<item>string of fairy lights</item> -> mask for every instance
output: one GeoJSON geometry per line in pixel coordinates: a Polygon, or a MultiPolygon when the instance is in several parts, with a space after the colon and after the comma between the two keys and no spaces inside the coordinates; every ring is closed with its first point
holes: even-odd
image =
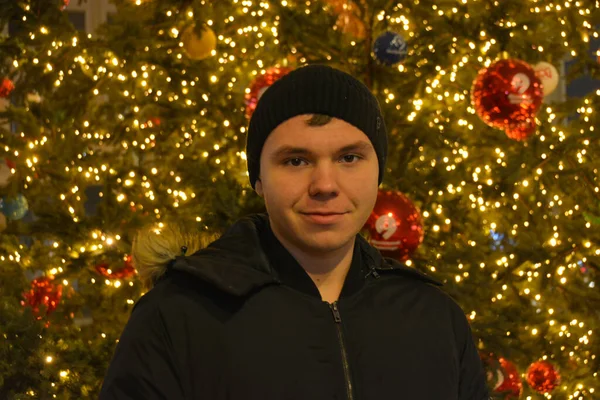
{"type": "MultiPolygon", "coordinates": [[[[540,165],[515,183],[513,192],[489,199],[481,193],[484,187],[493,188],[498,182],[495,171],[508,167],[507,149],[494,148],[495,158],[470,170],[470,182],[454,174],[464,163],[469,166],[476,150],[444,138],[452,155],[437,159],[429,157],[426,146],[419,145],[417,158],[423,164],[441,170],[447,177],[447,187],[429,191],[429,196],[440,199],[422,212],[430,235],[435,236],[452,224],[451,211],[443,204],[449,195],[468,199],[473,210],[480,212],[486,222],[485,232],[495,232],[502,224],[492,217],[500,212],[513,212],[512,225],[506,235],[515,240],[523,232],[537,229],[530,221],[515,219],[531,212],[551,215],[557,207],[562,210],[551,217],[552,233],[541,240],[546,248],[560,248],[570,242],[590,255],[600,256],[600,245],[589,238],[595,227],[588,221],[579,238],[571,238],[560,232],[561,220],[581,216],[582,208],[579,204],[565,204],[561,195],[546,184],[549,172],[557,182],[561,178],[556,172],[547,170],[557,145],[572,135],[581,135],[574,162],[582,166],[590,160],[590,139],[597,117],[593,106],[600,95],[600,89],[584,100],[578,111],[581,121],[587,124],[578,131],[553,124],[557,117],[552,106],[546,105],[538,117],[541,124],[548,125],[553,138],[542,132],[538,140],[548,144],[548,149],[540,154],[540,165]],[[537,189],[538,198],[534,211],[519,213],[526,204],[520,200],[537,189]]],[[[212,178],[213,182],[234,170],[245,183],[245,152],[237,150],[234,157],[220,152],[228,142],[208,143],[209,133],[198,121],[210,117],[221,128],[235,131],[234,141],[246,134],[245,127],[211,112],[211,85],[204,93],[198,77],[192,77],[184,70],[171,74],[159,66],[145,63],[136,65],[109,52],[100,60],[91,58],[76,35],[70,41],[55,40],[46,52],[30,59],[33,65],[43,65],[45,73],[55,76],[54,87],[60,87],[74,72],[69,68],[64,70],[53,64],[53,55],[68,48],[82,50],[72,61],[95,81],[118,86],[123,99],[131,104],[131,117],[121,113],[115,117],[120,122],[129,121],[125,131],[138,139],[123,138],[113,151],[134,149],[151,153],[157,138],[153,129],[161,123],[144,118],[142,103],[167,101],[183,108],[200,109],[198,119],[179,126],[183,140],[172,146],[180,161],[186,160],[186,147],[195,140],[206,144],[201,158],[213,164],[218,172],[212,178]]],[[[596,332],[592,329],[593,323],[577,319],[566,320],[555,299],[546,297],[538,282],[544,277],[559,285],[568,285],[587,258],[574,259],[570,250],[560,261],[555,271],[544,276],[542,272],[552,260],[532,263],[522,270],[515,254],[506,254],[497,259],[472,265],[457,262],[454,281],[458,284],[482,273],[488,273],[492,283],[506,270],[512,269],[527,282],[516,291],[508,284],[497,284],[498,291],[490,295],[490,302],[495,308],[518,297],[528,299],[545,318],[542,324],[524,324],[513,328],[525,330],[532,339],[561,344],[555,351],[539,355],[542,360],[555,360],[558,351],[584,365],[592,363],[598,356],[590,352],[596,332]]],[[[450,65],[435,67],[436,77],[426,78],[424,91],[408,100],[398,88],[384,87],[380,94],[386,106],[404,112],[409,123],[424,117],[429,125],[443,134],[449,130],[475,133],[479,122],[474,108],[469,105],[470,88],[462,88],[455,84],[462,74],[472,74],[472,69],[490,66],[500,51],[498,41],[482,29],[478,39],[464,43],[454,36],[449,51],[456,61],[450,65]],[[424,116],[433,108],[440,110],[424,116]],[[440,102],[444,107],[431,107],[440,102]]],[[[225,74],[245,57],[256,64],[249,67],[251,77],[261,75],[269,65],[259,58],[248,57],[251,53],[269,46],[279,46],[280,17],[274,15],[267,1],[233,1],[239,8],[219,24],[236,27],[234,36],[217,35],[219,47],[211,52],[220,66],[209,75],[209,84],[227,88],[230,93],[243,91],[245,79],[225,74]],[[237,27],[239,15],[254,17],[254,24],[237,27]]],[[[143,194],[145,204],[157,204],[150,211],[158,220],[162,216],[158,200],[168,198],[173,207],[182,207],[197,198],[191,182],[185,182],[178,171],[171,169],[167,173],[154,166],[145,175],[133,170],[122,173],[106,163],[89,167],[82,152],[63,171],[75,182],[87,183],[113,179],[123,188],[116,193],[103,193],[132,208],[144,208],[127,194],[137,187],[143,194]],[[152,177],[160,177],[162,185],[169,187],[163,193],[152,177]]],[[[547,4],[540,0],[529,0],[529,12],[537,18],[557,18],[564,29],[559,33],[571,57],[577,57],[583,45],[600,36],[592,25],[592,10],[588,2],[572,0],[547,4]],[[579,16],[577,29],[568,29],[574,8],[579,16]]],[[[418,21],[412,18],[410,9],[399,3],[390,10],[378,10],[375,18],[404,33],[409,39],[416,38],[418,29],[436,31],[435,21],[418,21]]],[[[4,152],[23,159],[28,169],[24,190],[35,184],[40,148],[53,144],[46,135],[39,140],[29,140],[22,149],[4,148],[4,152]]],[[[122,238],[123,232],[106,232],[98,227],[89,232],[89,237],[71,249],[69,255],[75,259],[85,252],[97,252],[115,245],[122,238]]],[[[62,132],[61,141],[72,135],[90,142],[91,154],[112,137],[111,131],[97,130],[93,120],[85,120],[71,132],[62,132]]],[[[81,188],[75,183],[68,192],[60,194],[61,203],[76,224],[81,221],[83,211],[81,188]]],[[[174,27],[156,32],[159,38],[180,38],[182,19],[189,23],[195,19],[194,12],[169,10],[164,15],[172,20],[174,27]]],[[[598,388],[571,381],[565,376],[565,384],[559,387],[570,400],[580,398],[586,393],[594,396],[598,388]]],[[[477,0],[460,0],[456,6],[430,5],[436,16],[462,15],[465,19],[473,18],[462,7],[477,0]]],[[[423,57],[411,67],[400,63],[396,68],[398,74],[420,76],[419,68],[428,63],[427,53],[408,52],[411,57],[423,57]]],[[[146,45],[143,52],[163,52],[179,61],[186,56],[181,42],[176,49],[162,47],[160,40],[155,46],[146,45]]],[[[499,25],[511,29],[510,37],[516,37],[532,28],[507,16],[499,25]]],[[[299,8],[309,15],[316,0],[298,2],[281,0],[281,6],[299,8]]],[[[135,284],[115,279],[92,279],[91,283],[97,282],[116,289],[135,284]]],[[[28,35],[34,42],[38,35],[52,35],[50,28],[43,26],[28,35]]],[[[49,266],[47,272],[52,275],[63,274],[67,260],[63,259],[61,266],[49,266]]],[[[600,198],[598,182],[588,182],[588,189],[600,198]]],[[[69,379],[70,369],[59,370],[59,382],[69,379]]],[[[91,92],[101,102],[103,93],[98,84],[91,92]]],[[[6,257],[11,261],[20,262],[23,256],[17,252],[6,257]]],[[[566,160],[558,160],[556,170],[561,171],[568,167],[566,160]]],[[[43,358],[48,365],[58,361],[49,353],[43,358]]],[[[479,317],[477,310],[467,310],[471,321],[479,317]]],[[[13,67],[17,69],[27,62],[14,60],[13,67]]],[[[540,53],[548,52],[542,46],[534,45],[534,49],[540,53]]],[[[480,245],[470,238],[466,244],[474,248],[480,245]]],[[[150,0],[132,0],[138,7],[150,0]]],[[[430,54],[436,51],[433,44],[425,48],[430,54]]],[[[54,241],[50,246],[56,250],[61,244],[54,241]]],[[[207,27],[216,26],[215,21],[207,20],[207,27]]],[[[597,283],[590,281],[587,288],[594,289],[597,283]]],[[[358,46],[359,42],[350,39],[350,46],[358,46]]],[[[128,298],[126,304],[132,306],[135,300],[128,298]]],[[[544,397],[550,399],[556,394],[545,393],[544,397]]],[[[430,264],[432,273],[440,268],[430,264]]],[[[301,55],[297,60],[301,64],[306,61],[301,55]]],[[[26,133],[20,132],[20,136],[27,140],[26,133]]]]}

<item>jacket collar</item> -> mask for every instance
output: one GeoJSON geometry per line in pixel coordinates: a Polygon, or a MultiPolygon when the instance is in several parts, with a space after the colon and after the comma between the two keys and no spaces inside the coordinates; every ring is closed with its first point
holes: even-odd
{"type": "MultiPolygon", "coordinates": [[[[201,279],[221,290],[235,296],[245,296],[265,286],[283,283],[281,274],[273,268],[260,240],[266,229],[270,229],[267,214],[255,214],[243,218],[234,223],[222,236],[207,247],[189,256],[178,256],[170,265],[171,269],[187,273],[201,279]]],[[[361,236],[357,234],[355,248],[360,252],[361,260],[368,270],[367,275],[377,275],[381,273],[396,273],[414,279],[441,286],[439,282],[416,270],[402,265],[394,260],[385,258],[361,236]]]]}

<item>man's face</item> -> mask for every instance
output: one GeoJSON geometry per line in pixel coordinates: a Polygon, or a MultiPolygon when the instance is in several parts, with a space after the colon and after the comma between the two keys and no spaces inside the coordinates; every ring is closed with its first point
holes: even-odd
{"type": "Polygon", "coordinates": [[[339,249],[352,242],[368,218],[376,202],[378,187],[378,161],[374,148],[366,135],[357,128],[337,118],[322,126],[307,126],[310,115],[302,115],[290,119],[280,125],[270,134],[265,143],[260,157],[260,178],[255,185],[257,193],[264,198],[273,230],[284,245],[290,245],[307,254],[316,255],[339,249]]]}

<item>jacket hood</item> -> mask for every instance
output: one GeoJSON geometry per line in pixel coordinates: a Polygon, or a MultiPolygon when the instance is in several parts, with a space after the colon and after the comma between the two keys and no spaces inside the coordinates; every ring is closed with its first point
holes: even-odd
{"type": "MultiPolygon", "coordinates": [[[[227,293],[237,296],[243,296],[264,286],[280,283],[274,270],[269,263],[267,256],[261,246],[260,235],[264,229],[270,229],[268,214],[255,214],[243,218],[234,223],[222,236],[203,249],[189,256],[179,256],[169,264],[169,268],[178,271],[188,273],[206,282],[227,293]]],[[[385,258],[360,235],[357,235],[356,245],[360,246],[361,254],[371,273],[397,273],[411,279],[419,280],[436,285],[441,286],[440,282],[414,269],[407,267],[392,259],[385,258]]]]}

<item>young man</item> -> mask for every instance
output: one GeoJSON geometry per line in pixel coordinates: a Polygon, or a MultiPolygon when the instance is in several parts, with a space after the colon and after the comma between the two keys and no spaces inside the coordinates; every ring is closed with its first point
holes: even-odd
{"type": "Polygon", "coordinates": [[[385,167],[387,139],[379,104],[367,88],[350,75],[329,67],[316,65],[297,69],[273,84],[263,95],[250,122],[247,145],[248,168],[251,184],[264,199],[268,214],[245,217],[205,249],[186,257],[177,257],[157,284],[138,302],[118,346],[102,390],[101,399],[223,399],[374,400],[397,399],[424,400],[488,400],[485,376],[465,317],[459,306],[440,290],[435,281],[392,260],[385,259],[358,234],[373,209],[385,167]]]}

